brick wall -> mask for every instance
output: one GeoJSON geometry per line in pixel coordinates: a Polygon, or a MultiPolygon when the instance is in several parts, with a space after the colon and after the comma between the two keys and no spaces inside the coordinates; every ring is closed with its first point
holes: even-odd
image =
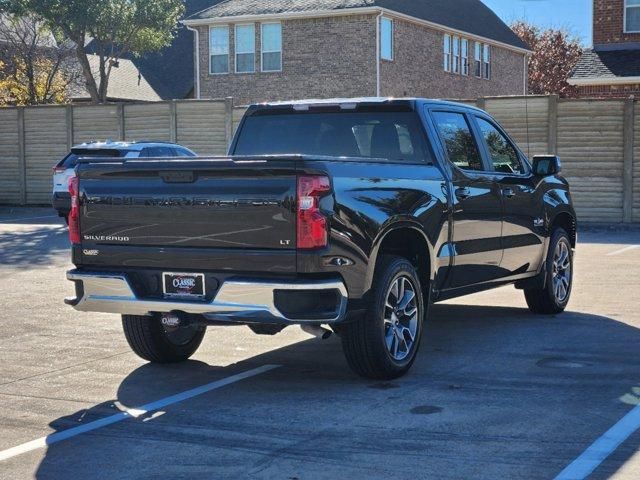
{"type": "MultiPolygon", "coordinates": [[[[375,37],[375,15],[353,16],[288,20],[282,22],[283,58],[283,71],[275,73],[260,73],[260,27],[256,23],[256,73],[245,74],[209,75],[208,27],[200,28],[200,48],[201,98],[218,98],[232,96],[236,104],[304,98],[350,97],[376,95],[375,37]]],[[[230,28],[231,33],[230,50],[230,71],[235,72],[233,49],[234,28],[230,28]]]]}
{"type": "Polygon", "coordinates": [[[626,98],[633,96],[640,98],[640,84],[630,84],[626,85],[608,85],[586,86],[578,87],[578,96],[581,98],[626,98]]]}
{"type": "Polygon", "coordinates": [[[395,38],[394,61],[381,61],[381,87],[383,96],[411,96],[433,98],[475,98],[485,96],[512,95],[520,95],[524,93],[524,55],[492,45],[492,75],[490,80],[474,77],[474,41],[469,41],[469,54],[470,68],[469,77],[444,71],[444,54],[443,50],[444,32],[402,20],[394,19],[395,38]]]}
{"type": "Polygon", "coordinates": [[[624,0],[594,0],[594,30],[593,41],[594,45],[601,45],[630,42],[640,42],[640,34],[624,34],[624,0]]]}
{"type": "MultiPolygon", "coordinates": [[[[199,27],[201,98],[233,97],[236,104],[303,98],[318,98],[372,96],[376,95],[376,15],[358,15],[311,19],[286,20],[282,22],[283,48],[283,71],[275,73],[260,73],[260,25],[256,23],[256,72],[252,74],[239,74],[209,75],[209,27],[199,27]]],[[[493,45],[492,52],[492,80],[487,80],[446,73],[443,68],[443,32],[402,20],[394,20],[394,62],[381,62],[381,96],[416,96],[442,98],[474,98],[482,96],[521,95],[524,89],[524,55],[493,45]]],[[[234,72],[234,27],[230,27],[230,72],[234,72]]],[[[473,42],[470,42],[470,60],[473,60],[473,42]]]]}

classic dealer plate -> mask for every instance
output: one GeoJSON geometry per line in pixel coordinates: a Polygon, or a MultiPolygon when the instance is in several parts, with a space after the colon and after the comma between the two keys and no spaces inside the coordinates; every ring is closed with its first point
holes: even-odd
{"type": "Polygon", "coordinates": [[[201,298],[205,296],[205,279],[204,274],[184,273],[167,273],[166,271],[163,275],[163,291],[165,296],[170,297],[196,297],[201,298]]]}

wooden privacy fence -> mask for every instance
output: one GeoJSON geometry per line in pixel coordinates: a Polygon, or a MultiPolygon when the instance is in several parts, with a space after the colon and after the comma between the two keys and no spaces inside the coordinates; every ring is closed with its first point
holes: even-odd
{"type": "MultiPolygon", "coordinates": [[[[11,108],[0,108],[0,204],[30,205],[47,204],[51,196],[51,167],[68,152],[72,145],[91,140],[146,140],[173,141],[191,148],[201,155],[223,155],[244,112],[244,108],[234,108],[232,98],[220,100],[192,100],[137,104],[82,105],[11,108]]],[[[640,221],[640,106],[633,100],[566,100],[551,96],[484,98],[466,102],[484,108],[499,120],[528,155],[555,153],[563,159],[564,173],[570,181],[580,222],[628,223],[640,221]]]]}

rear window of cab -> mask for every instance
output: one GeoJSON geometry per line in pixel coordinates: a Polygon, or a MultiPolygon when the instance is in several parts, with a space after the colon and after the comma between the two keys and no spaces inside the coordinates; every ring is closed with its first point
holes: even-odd
{"type": "Polygon", "coordinates": [[[266,111],[246,117],[238,137],[233,154],[239,156],[292,154],[297,155],[382,159],[395,162],[418,163],[432,163],[432,157],[428,148],[419,116],[415,111],[375,111],[355,112],[351,111],[311,112],[266,111]]]}

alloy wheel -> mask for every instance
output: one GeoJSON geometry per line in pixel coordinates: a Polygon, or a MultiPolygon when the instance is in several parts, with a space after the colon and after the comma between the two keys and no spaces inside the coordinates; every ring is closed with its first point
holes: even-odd
{"type": "Polygon", "coordinates": [[[569,295],[572,278],[571,276],[572,272],[570,249],[566,242],[560,241],[556,246],[554,253],[552,269],[552,279],[553,291],[556,299],[559,303],[563,303],[569,295]]]}
{"type": "Polygon", "coordinates": [[[415,345],[418,328],[419,310],[416,292],[416,288],[409,277],[403,275],[396,278],[391,284],[388,290],[385,303],[384,314],[385,341],[387,349],[392,358],[397,361],[402,361],[409,357],[415,345]]]}

